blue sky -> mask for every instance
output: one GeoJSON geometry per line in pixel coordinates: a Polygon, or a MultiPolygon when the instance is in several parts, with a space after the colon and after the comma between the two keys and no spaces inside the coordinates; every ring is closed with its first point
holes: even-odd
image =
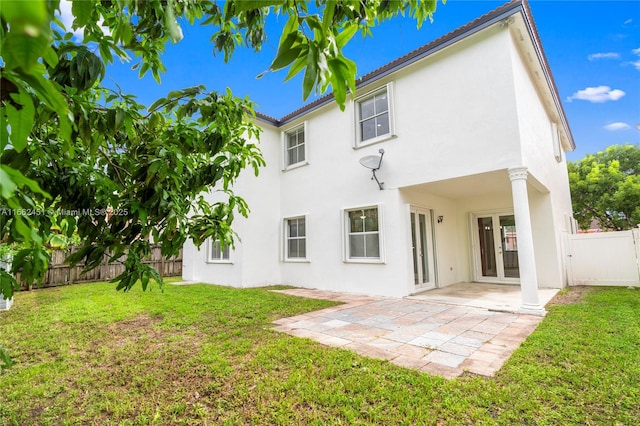
{"type": "MultiPolygon", "coordinates": [[[[568,155],[568,160],[575,160],[613,144],[640,143],[640,24],[640,1],[571,1],[531,0],[530,7],[577,146],[576,150],[568,155]]],[[[268,73],[261,79],[256,79],[257,75],[267,69],[276,52],[282,18],[272,16],[269,20],[268,32],[271,37],[259,54],[247,49],[238,49],[229,63],[225,64],[221,55],[215,57],[209,38],[213,30],[205,27],[183,25],[184,39],[175,45],[169,45],[163,58],[167,69],[159,86],[150,75],[140,80],[131,68],[132,63],[109,66],[104,84],[108,86],[118,83],[124,91],[137,95],[141,103],[148,105],[171,90],[202,84],[210,90],[223,90],[229,86],[236,96],[249,96],[257,105],[257,110],[270,116],[281,117],[303,105],[300,78],[284,83],[285,72],[268,73]]],[[[373,30],[373,37],[364,40],[358,35],[346,49],[345,54],[356,61],[359,75],[363,75],[422,45],[427,43],[502,5],[503,1],[448,0],[446,4],[439,4],[432,23],[426,22],[418,32],[414,21],[407,18],[391,21],[373,30]]]]}

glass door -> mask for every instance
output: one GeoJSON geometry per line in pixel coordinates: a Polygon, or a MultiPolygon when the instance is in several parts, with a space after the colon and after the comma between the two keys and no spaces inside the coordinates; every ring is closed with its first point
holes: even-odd
{"type": "Polygon", "coordinates": [[[413,265],[414,273],[414,282],[416,289],[426,289],[435,287],[435,266],[433,248],[433,231],[430,211],[411,208],[410,215],[412,242],[413,265]]]}
{"type": "Polygon", "coordinates": [[[479,215],[475,217],[478,247],[476,263],[478,264],[477,273],[479,281],[498,282],[519,282],[519,271],[518,256],[517,233],[514,214],[492,214],[490,215],[479,215]]]}

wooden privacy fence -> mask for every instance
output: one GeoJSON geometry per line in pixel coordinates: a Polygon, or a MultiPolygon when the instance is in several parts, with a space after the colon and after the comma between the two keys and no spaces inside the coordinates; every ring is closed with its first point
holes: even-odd
{"type": "MultiPolygon", "coordinates": [[[[124,271],[124,265],[120,262],[109,262],[109,256],[105,255],[102,263],[96,268],[83,274],[84,263],[78,263],[76,266],[72,267],[64,263],[65,259],[72,253],[80,248],[72,246],[70,250],[57,250],[52,253],[50,263],[43,282],[36,288],[42,288],[94,281],[107,281],[116,277],[124,271]]],[[[161,249],[160,245],[151,245],[151,256],[142,262],[151,266],[157,270],[161,276],[165,277],[174,276],[180,276],[182,273],[182,248],[176,257],[166,258],[161,255],[161,249]]],[[[26,283],[21,283],[21,289],[25,290],[31,287],[26,283]]],[[[18,273],[17,281],[20,281],[18,273]]]]}

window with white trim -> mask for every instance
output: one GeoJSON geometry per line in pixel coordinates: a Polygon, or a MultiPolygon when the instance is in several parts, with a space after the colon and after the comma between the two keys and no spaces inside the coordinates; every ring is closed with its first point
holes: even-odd
{"type": "Polygon", "coordinates": [[[379,90],[368,94],[356,100],[355,104],[357,128],[356,133],[356,146],[372,143],[387,139],[394,135],[394,124],[391,98],[392,94],[392,85],[388,84],[379,90]]]}
{"type": "Polygon", "coordinates": [[[552,122],[551,125],[552,136],[552,140],[554,152],[554,157],[558,163],[562,162],[562,148],[559,130],[558,125],[554,122],[552,122]]]}
{"type": "Polygon", "coordinates": [[[285,260],[307,260],[307,248],[306,241],[307,235],[306,216],[290,218],[285,219],[285,260]]]}
{"type": "Polygon", "coordinates": [[[286,169],[292,166],[306,164],[306,147],[305,134],[306,127],[304,124],[284,132],[284,168],[286,169]]]}
{"type": "Polygon", "coordinates": [[[229,245],[223,248],[219,240],[210,240],[208,261],[214,263],[230,263],[230,249],[229,245]]]}
{"type": "Polygon", "coordinates": [[[346,228],[346,254],[347,260],[381,260],[381,249],[380,226],[379,207],[375,206],[363,208],[345,210],[346,228]]]}

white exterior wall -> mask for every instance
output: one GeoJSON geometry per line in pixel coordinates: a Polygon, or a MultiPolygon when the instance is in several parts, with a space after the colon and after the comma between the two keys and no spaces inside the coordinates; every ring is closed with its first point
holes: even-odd
{"type": "MultiPolygon", "coordinates": [[[[519,156],[518,143],[518,131],[509,48],[510,39],[508,31],[492,28],[481,34],[477,34],[394,75],[395,111],[397,139],[384,144],[386,165],[379,172],[391,187],[400,187],[441,180],[506,168],[514,164],[519,156]]],[[[369,149],[363,149],[361,155],[370,154],[369,149]]]]}
{"type": "Polygon", "coordinates": [[[512,41],[511,49],[516,97],[519,121],[522,159],[520,164],[528,167],[530,178],[529,195],[539,287],[559,288],[567,285],[562,248],[562,234],[570,232],[567,218],[572,216],[572,210],[566,160],[563,149],[559,151],[561,155],[561,161],[556,161],[551,120],[538,91],[533,82],[537,77],[531,74],[526,68],[521,54],[512,41]]]}
{"type": "Polygon", "coordinates": [[[196,251],[191,244],[184,245],[184,279],[242,287],[280,284],[366,294],[404,296],[414,292],[409,207],[414,206],[433,211],[435,216],[443,216],[443,223],[434,223],[438,287],[474,280],[474,250],[472,238],[471,212],[514,210],[507,168],[521,165],[529,166],[537,188],[529,190],[541,286],[557,287],[562,278],[560,239],[565,214],[571,215],[565,162],[559,164],[554,160],[549,120],[513,43],[508,28],[497,25],[473,35],[413,65],[360,89],[358,97],[390,83],[396,132],[394,138],[355,149],[355,105],[351,102],[344,113],[332,102],[278,128],[265,125],[260,145],[268,165],[256,179],[248,169],[234,189],[248,201],[251,212],[248,219],[237,217],[234,227],[242,239],[231,255],[232,264],[206,264],[207,250],[196,251]],[[358,263],[345,261],[345,236],[344,209],[379,206],[381,218],[382,261],[378,263],[358,263]],[[494,192],[470,193],[460,196],[429,192],[429,184],[472,175],[491,174],[486,183],[495,182],[496,174],[504,173],[503,186],[494,192]],[[284,218],[307,216],[307,261],[286,261],[284,257],[284,218]],[[283,171],[282,132],[305,123],[306,165],[283,171]],[[371,171],[361,166],[357,160],[367,155],[377,155],[380,148],[386,150],[378,178],[385,183],[382,192],[371,178],[371,171]]]}
{"type": "MultiPolygon", "coordinates": [[[[278,250],[279,220],[280,214],[278,205],[280,196],[279,173],[278,162],[280,157],[279,140],[279,131],[262,123],[258,123],[263,129],[259,145],[268,166],[260,169],[259,177],[255,177],[251,168],[244,170],[234,186],[235,194],[243,197],[250,207],[249,217],[245,218],[236,212],[233,227],[240,239],[230,254],[230,263],[208,263],[208,243],[203,244],[199,250],[189,240],[183,247],[183,279],[239,287],[251,287],[278,284],[281,279],[280,274],[278,250]]],[[[206,196],[209,201],[216,201],[216,195],[214,191],[206,196]]]]}

